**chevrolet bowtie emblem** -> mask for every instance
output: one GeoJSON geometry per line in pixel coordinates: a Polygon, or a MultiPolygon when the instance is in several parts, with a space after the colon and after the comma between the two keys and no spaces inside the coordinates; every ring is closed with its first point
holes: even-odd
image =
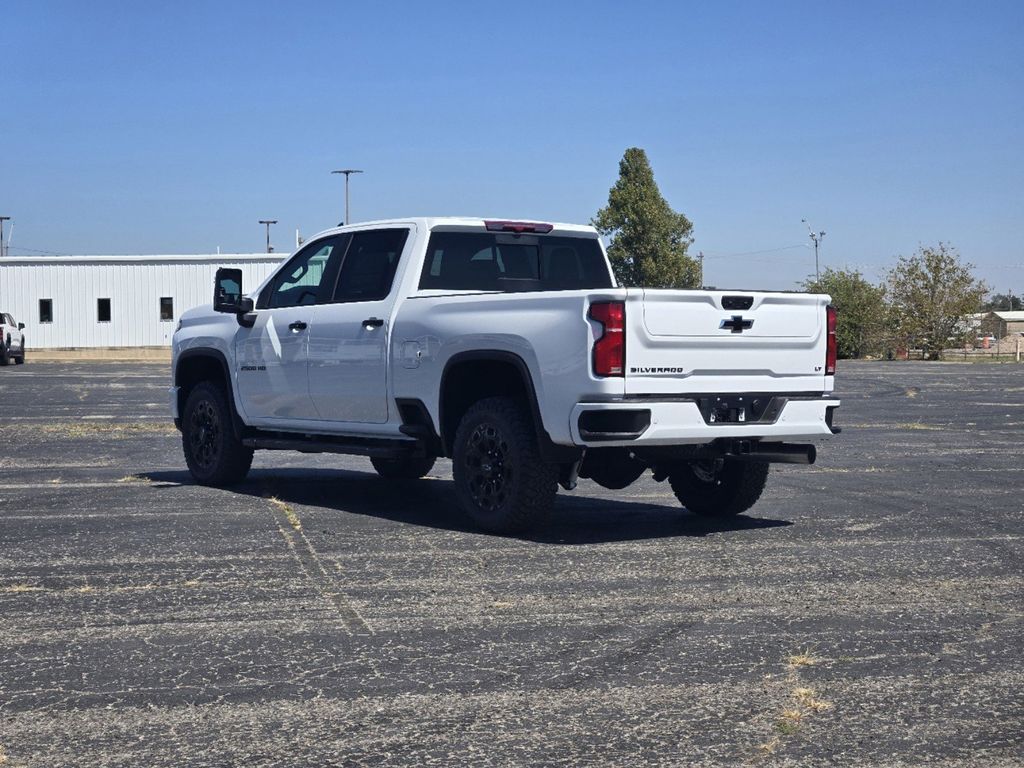
{"type": "Polygon", "coordinates": [[[742,316],[738,315],[734,315],[728,320],[722,320],[720,324],[720,329],[730,329],[731,333],[741,333],[745,330],[752,328],[754,320],[744,320],[742,316]]]}

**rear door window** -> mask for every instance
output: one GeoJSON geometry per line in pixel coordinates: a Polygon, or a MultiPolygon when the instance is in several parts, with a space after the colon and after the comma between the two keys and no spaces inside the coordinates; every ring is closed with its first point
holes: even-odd
{"type": "Polygon", "coordinates": [[[420,289],[474,290],[506,292],[593,289],[614,287],[597,239],[559,236],[472,232],[433,232],[430,238],[420,282],[420,289]]]}
{"type": "Polygon", "coordinates": [[[333,302],[355,302],[381,300],[387,297],[390,292],[396,269],[409,233],[407,228],[364,231],[355,233],[345,255],[333,294],[333,302]]]}

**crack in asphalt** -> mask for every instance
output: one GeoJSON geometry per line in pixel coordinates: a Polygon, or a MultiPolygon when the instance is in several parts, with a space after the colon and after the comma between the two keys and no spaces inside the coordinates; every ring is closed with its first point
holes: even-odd
{"type": "Polygon", "coordinates": [[[339,589],[335,579],[324,565],[316,550],[302,529],[301,522],[291,506],[271,496],[267,496],[274,518],[276,526],[291,553],[308,579],[323,597],[329,602],[350,631],[361,634],[375,634],[353,605],[339,589]]]}

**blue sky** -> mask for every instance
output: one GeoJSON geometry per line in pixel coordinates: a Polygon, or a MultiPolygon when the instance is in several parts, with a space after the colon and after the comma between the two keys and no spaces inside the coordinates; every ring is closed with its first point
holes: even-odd
{"type": "Polygon", "coordinates": [[[115,3],[7,2],[0,23],[0,212],[16,219],[11,253],[152,253],[262,250],[264,233],[257,219],[277,218],[273,239],[279,250],[291,250],[295,228],[308,235],[339,222],[343,212],[343,186],[333,167],[365,168],[352,187],[352,218],[463,214],[586,222],[606,199],[625,147],[645,147],[665,198],[695,222],[693,251],[704,250],[709,284],[788,289],[814,270],[804,218],[825,231],[822,265],[856,267],[879,279],[898,256],[941,240],[954,244],[992,287],[1024,294],[1024,2],[592,3],[115,3]]]}

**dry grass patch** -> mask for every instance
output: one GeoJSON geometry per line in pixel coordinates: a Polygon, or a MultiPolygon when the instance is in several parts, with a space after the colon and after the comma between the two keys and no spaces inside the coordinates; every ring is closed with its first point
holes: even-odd
{"type": "Polygon", "coordinates": [[[814,689],[800,684],[800,668],[820,664],[824,659],[815,655],[809,648],[790,655],[786,661],[788,670],[783,682],[784,689],[787,693],[778,715],[771,721],[772,733],[769,739],[758,746],[758,750],[765,755],[773,754],[783,745],[785,737],[797,734],[806,720],[812,716],[831,709],[833,705],[829,702],[819,699],[814,689]]]}
{"type": "Polygon", "coordinates": [[[801,712],[821,712],[832,708],[832,703],[818,699],[814,690],[807,687],[799,687],[792,690],[792,697],[801,712]]]}
{"type": "Polygon", "coordinates": [[[275,496],[270,496],[267,500],[283,514],[290,525],[297,531],[302,531],[302,524],[294,510],[288,503],[281,500],[275,496]]]}
{"type": "Polygon", "coordinates": [[[160,435],[170,435],[177,434],[177,430],[173,423],[164,421],[142,422],[103,422],[82,421],[78,422],[59,422],[39,424],[17,423],[4,426],[0,431],[4,435],[38,435],[69,439],[103,437],[115,439],[147,434],[160,435]]]}
{"type": "Polygon", "coordinates": [[[25,584],[16,584],[9,586],[0,588],[0,592],[9,593],[22,593],[39,592],[48,591],[43,587],[25,584]]]}
{"type": "Polygon", "coordinates": [[[788,667],[795,668],[816,665],[822,661],[821,658],[814,655],[812,649],[807,649],[794,654],[790,655],[787,660],[788,667]]]}
{"type": "Polygon", "coordinates": [[[131,484],[150,484],[150,478],[141,477],[137,475],[131,474],[132,475],[127,475],[117,480],[118,483],[131,484]]]}

